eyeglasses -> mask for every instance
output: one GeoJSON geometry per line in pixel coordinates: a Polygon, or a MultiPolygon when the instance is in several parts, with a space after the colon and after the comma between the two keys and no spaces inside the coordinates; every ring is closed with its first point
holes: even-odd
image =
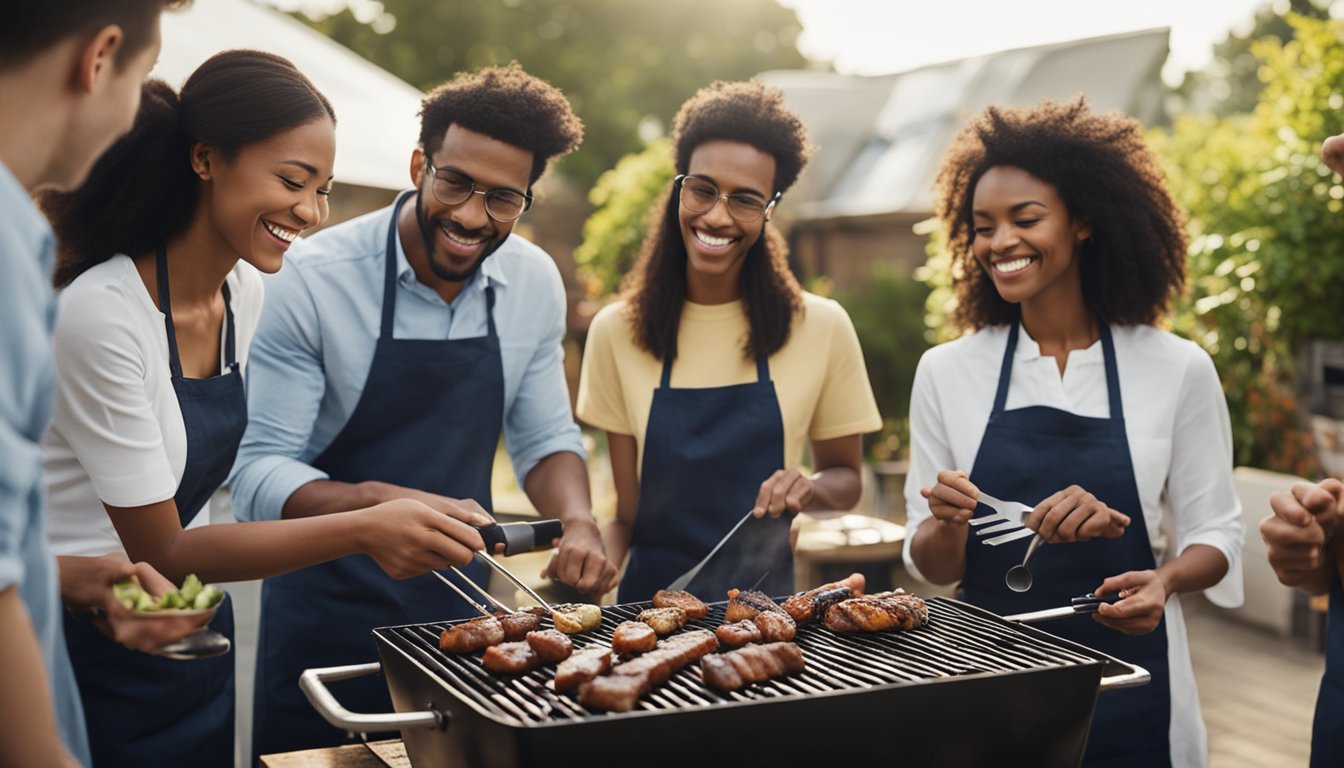
{"type": "Polygon", "coordinates": [[[426,155],[426,169],[433,180],[431,188],[434,196],[440,203],[450,206],[460,205],[468,200],[472,194],[482,195],[487,214],[496,221],[506,223],[514,221],[530,208],[534,198],[530,195],[509,188],[478,189],[476,182],[469,177],[453,171],[445,170],[436,170],[426,155]]]}
{"type": "Polygon", "coordinates": [[[768,202],[754,194],[743,193],[721,194],[717,186],[708,180],[692,175],[682,174],[675,177],[674,182],[680,185],[680,202],[685,209],[693,213],[702,214],[711,211],[720,199],[725,200],[729,215],[735,220],[742,223],[752,222],[762,217],[780,200],[781,193],[777,192],[768,202]]]}

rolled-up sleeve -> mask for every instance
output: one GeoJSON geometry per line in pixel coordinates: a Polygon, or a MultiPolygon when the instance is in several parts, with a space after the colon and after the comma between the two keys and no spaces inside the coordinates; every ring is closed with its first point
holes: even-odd
{"type": "Polygon", "coordinates": [[[573,416],[564,366],[565,300],[563,285],[556,271],[546,282],[533,309],[539,322],[534,349],[519,382],[517,392],[505,413],[505,436],[506,446],[520,487],[524,486],[527,475],[542,459],[559,452],[573,452],[586,461],[581,432],[573,416]]]}
{"type": "Polygon", "coordinates": [[[229,482],[232,503],[237,519],[248,521],[280,519],[286,500],[302,485],[329,476],[300,459],[311,438],[326,385],[322,357],[320,324],[315,302],[306,285],[298,263],[290,262],[268,282],[265,303],[247,363],[248,424],[229,482]]]}
{"type": "Polygon", "coordinates": [[[1233,476],[1233,448],[1229,414],[1215,367],[1208,355],[1193,347],[1186,367],[1173,433],[1171,468],[1168,478],[1167,497],[1172,509],[1176,549],[1178,554],[1194,544],[1208,545],[1223,553],[1228,563],[1227,573],[1220,582],[1204,591],[1209,600],[1222,607],[1237,607],[1243,602],[1244,593],[1241,555],[1245,533],[1240,502],[1236,494],[1233,476]]]}

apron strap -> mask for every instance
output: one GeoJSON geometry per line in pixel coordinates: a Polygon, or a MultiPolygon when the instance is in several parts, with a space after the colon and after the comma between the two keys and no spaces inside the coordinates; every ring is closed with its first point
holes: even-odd
{"type": "Polygon", "coordinates": [[[176,339],[171,307],[167,271],[166,246],[161,242],[156,249],[156,278],[158,290],[160,307],[165,319],[165,325],[168,345],[170,370],[172,377],[182,379],[183,375],[176,339]]]}
{"type": "Polygon", "coordinates": [[[222,286],[222,291],[225,302],[226,313],[225,354],[225,366],[232,370],[237,370],[237,365],[234,318],[231,307],[231,294],[226,281],[222,286]]]}
{"type": "Polygon", "coordinates": [[[1102,342],[1111,421],[1124,421],[1124,414],[1118,376],[1118,369],[1112,336],[1108,324],[1099,322],[1100,338],[1102,342]]]}
{"type": "Polygon", "coordinates": [[[495,294],[492,286],[487,283],[485,290],[487,307],[487,329],[489,338],[496,338],[497,332],[493,312],[495,301],[495,294]]]}
{"type": "Polygon", "coordinates": [[[1020,320],[1015,320],[1011,326],[1004,353],[994,402],[991,413],[991,418],[1000,414],[1004,411],[1012,367],[1013,358],[1018,341],[1020,320]]]}
{"type": "Polygon", "coordinates": [[[394,204],[390,223],[388,229],[385,252],[385,274],[380,335],[381,339],[392,339],[393,335],[395,307],[396,267],[397,220],[401,206],[415,191],[408,191],[401,194],[394,204]]]}
{"type": "MultiPolygon", "coordinates": [[[[757,356],[756,361],[756,365],[759,383],[768,383],[770,379],[768,362],[768,358],[764,356],[757,356]]],[[[670,377],[672,362],[671,358],[665,358],[661,375],[660,388],[666,389],[670,387],[670,377]]],[[[493,335],[493,318],[491,318],[491,335],[493,335]]]]}

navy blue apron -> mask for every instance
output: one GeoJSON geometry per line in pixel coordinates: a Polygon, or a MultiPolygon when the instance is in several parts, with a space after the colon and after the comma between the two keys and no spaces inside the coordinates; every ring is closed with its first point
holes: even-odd
{"type": "MultiPolygon", "coordinates": [[[[1110,418],[1084,417],[1046,406],[1004,410],[1020,328],[1015,321],[1009,334],[993,407],[970,477],[975,486],[997,497],[1034,504],[1075,483],[1132,520],[1122,537],[1040,547],[1031,563],[1033,586],[1027,593],[1014,593],[1004,585],[1005,572],[1021,562],[1030,539],[997,547],[985,546],[979,536],[969,535],[966,546],[966,572],[962,584],[962,599],[1003,615],[1066,606],[1071,598],[1093,591],[1105,578],[1129,571],[1156,567],[1139,497],[1126,434],[1118,374],[1110,328],[1100,324],[1110,411],[1110,418]]],[[[1169,767],[1170,690],[1165,619],[1148,635],[1133,637],[1103,626],[1088,616],[1054,621],[1045,630],[1145,668],[1153,675],[1150,683],[1143,687],[1107,692],[1098,696],[1084,763],[1089,766],[1169,767]]]]}
{"type": "MultiPolygon", "coordinates": [[[[660,385],[654,392],[646,430],[637,510],[627,568],[618,588],[619,602],[646,601],[701,560],[755,504],[760,484],[785,465],[782,416],[765,357],[757,358],[757,382],[709,388],[671,388],[671,358],[664,361],[660,385]]],[[[789,541],[790,515],[748,520],[685,589],[707,601],[723,600],[729,588],[749,589],[766,575],[757,588],[771,595],[791,594],[794,589],[793,562],[789,541]]]]}
{"type": "MultiPolygon", "coordinates": [[[[74,619],[66,612],[65,632],[87,719],[93,763],[97,768],[152,765],[232,768],[234,759],[234,651],[216,658],[188,661],[170,660],[124,648],[90,624],[74,619]]],[[[171,310],[165,249],[158,247],[156,267],[160,307],[165,319],[172,382],[186,428],[187,456],[174,500],[184,529],[204,508],[208,500],[227,478],[245,429],[247,416],[244,388],[236,357],[234,323],[227,283],[222,289],[226,308],[224,351],[226,371],[208,379],[187,379],[182,371],[171,310]]],[[[231,603],[226,597],[209,626],[232,640],[234,631],[231,603]]]]}
{"type": "MultiPolygon", "coordinates": [[[[476,500],[486,511],[491,511],[491,474],[504,416],[504,374],[493,312],[494,288],[486,287],[488,328],[486,336],[451,340],[394,338],[397,214],[410,192],[395,203],[388,228],[380,335],[361,396],[346,425],[313,464],[338,482],[379,481],[451,497],[476,500]]],[[[371,631],[376,627],[441,621],[475,615],[476,611],[429,574],[400,582],[386,575],[368,555],[355,555],[265,580],[263,588],[254,713],[254,751],[256,755],[345,744],[347,735],[321,718],[298,688],[298,677],[306,669],[377,661],[378,653],[371,631]]],[[[334,695],[350,711],[372,713],[393,711],[385,682],[377,675],[331,684],[334,695]]],[[[463,570],[482,586],[488,582],[485,568],[475,563],[463,570]]]]}
{"type": "Polygon", "coordinates": [[[1313,726],[1310,760],[1310,768],[1337,768],[1344,765],[1344,588],[1337,574],[1332,576],[1332,581],[1326,627],[1326,656],[1325,669],[1318,695],[1313,726]]]}

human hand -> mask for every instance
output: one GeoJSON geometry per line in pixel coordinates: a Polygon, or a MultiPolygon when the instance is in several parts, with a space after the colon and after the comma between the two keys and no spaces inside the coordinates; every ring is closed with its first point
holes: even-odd
{"type": "Polygon", "coordinates": [[[1321,156],[1326,165],[1337,174],[1344,175],[1344,134],[1329,137],[1323,142],[1321,156]]]}
{"type": "Polygon", "coordinates": [[[1267,558],[1279,581],[1287,586],[1320,588],[1319,575],[1328,562],[1327,544],[1338,531],[1344,511],[1344,484],[1335,479],[1328,479],[1318,484],[1300,483],[1294,485],[1290,492],[1276,492],[1270,498],[1272,514],[1261,521],[1259,528],[1267,549],[1267,558]]]}
{"type": "Polygon", "coordinates": [[[1084,541],[1096,538],[1118,538],[1123,534],[1130,521],[1128,516],[1111,508],[1081,487],[1073,485],[1048,497],[1035,507],[1024,522],[1027,527],[1033,529],[1048,543],[1056,543],[1084,541]]]}
{"type": "Polygon", "coordinates": [[[540,576],[568,584],[584,594],[604,594],[614,587],[618,579],[618,568],[607,557],[600,533],[595,522],[580,520],[566,523],[563,537],[552,541],[555,551],[540,576]]]}
{"type": "Polygon", "coordinates": [[[813,484],[811,478],[801,473],[797,468],[785,470],[777,470],[759,486],[757,499],[750,513],[759,519],[767,514],[773,518],[778,518],[786,512],[797,513],[802,511],[805,506],[813,498],[813,484]]]}
{"type": "Polygon", "coordinates": [[[382,570],[395,579],[406,579],[452,565],[465,565],[471,562],[475,551],[483,550],[485,545],[478,529],[455,516],[431,507],[415,499],[401,498],[352,512],[358,522],[357,543],[360,551],[372,557],[382,570]]]}
{"type": "Polygon", "coordinates": [[[1155,570],[1129,572],[1108,578],[1093,592],[1098,596],[1118,593],[1119,600],[1114,603],[1100,603],[1093,619],[1102,624],[1125,634],[1134,635],[1148,634],[1156,629],[1163,616],[1170,589],[1165,580],[1155,570]]]}
{"type": "Polygon", "coordinates": [[[135,579],[145,591],[156,598],[175,589],[175,585],[146,562],[132,563],[121,552],[97,557],[64,556],[60,558],[63,603],[74,609],[91,612],[94,625],[108,637],[128,648],[143,652],[151,652],[202,629],[212,619],[213,613],[190,616],[167,614],[146,615],[127,608],[117,599],[112,588],[114,584],[129,579],[135,579]]]}
{"type": "Polygon", "coordinates": [[[977,487],[969,481],[968,475],[962,470],[949,471],[945,470],[938,473],[936,486],[921,489],[921,495],[929,501],[930,511],[940,522],[964,525],[970,520],[974,513],[980,493],[977,487]]]}
{"type": "MultiPolygon", "coordinates": [[[[437,511],[473,526],[484,526],[493,523],[494,519],[474,499],[458,499],[403,486],[373,481],[369,481],[366,485],[374,489],[374,494],[380,503],[400,499],[409,499],[417,501],[437,511]]],[[[496,552],[502,554],[502,548],[496,552]]]]}

